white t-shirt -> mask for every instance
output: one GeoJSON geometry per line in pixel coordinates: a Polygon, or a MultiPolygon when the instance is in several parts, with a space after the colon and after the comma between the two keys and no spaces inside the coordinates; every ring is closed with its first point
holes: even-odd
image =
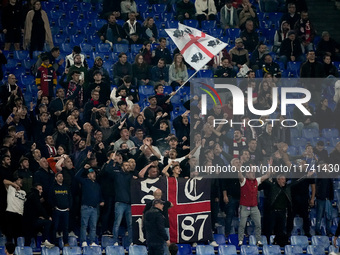
{"type": "Polygon", "coordinates": [[[20,214],[21,215],[23,215],[24,209],[24,203],[26,199],[26,192],[23,190],[19,190],[17,191],[14,187],[10,186],[8,186],[7,191],[7,207],[6,211],[7,211],[20,214]]]}

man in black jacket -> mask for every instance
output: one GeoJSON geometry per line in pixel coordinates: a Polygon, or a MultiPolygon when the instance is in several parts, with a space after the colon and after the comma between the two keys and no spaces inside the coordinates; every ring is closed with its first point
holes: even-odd
{"type": "Polygon", "coordinates": [[[109,43],[112,47],[112,44],[118,43],[123,44],[127,44],[129,43],[127,39],[123,39],[125,38],[125,34],[123,29],[120,25],[116,23],[116,18],[114,14],[112,14],[108,16],[108,24],[103,25],[98,32],[99,37],[102,42],[109,43]]]}
{"type": "Polygon", "coordinates": [[[148,248],[148,255],[155,255],[164,254],[164,248],[163,245],[166,240],[167,245],[170,246],[170,241],[167,234],[165,230],[165,219],[162,213],[164,206],[164,202],[158,199],[153,201],[152,208],[146,212],[144,220],[144,224],[146,232],[146,240],[148,248]]]}

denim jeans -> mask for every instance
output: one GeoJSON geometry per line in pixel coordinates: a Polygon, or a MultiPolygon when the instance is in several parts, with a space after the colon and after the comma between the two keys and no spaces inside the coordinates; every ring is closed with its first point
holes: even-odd
{"type": "Polygon", "coordinates": [[[326,224],[326,232],[328,233],[324,233],[327,235],[331,233],[331,220],[328,220],[325,214],[326,202],[326,200],[322,200],[318,199],[316,201],[316,223],[315,230],[316,234],[320,235],[321,233],[320,227],[323,216],[325,216],[326,224]]]}
{"type": "Polygon", "coordinates": [[[235,213],[237,210],[239,206],[239,199],[236,199],[231,196],[228,196],[229,201],[227,205],[226,203],[224,206],[224,211],[226,215],[225,224],[225,234],[227,237],[230,233],[231,228],[232,220],[235,215],[235,213]]]}
{"type": "Polygon", "coordinates": [[[89,242],[90,244],[94,242],[95,240],[96,232],[96,228],[98,217],[98,208],[85,205],[81,205],[81,222],[80,239],[80,243],[82,243],[86,241],[86,232],[88,225],[89,227],[89,242]]]}
{"type": "Polygon", "coordinates": [[[120,202],[116,202],[115,205],[115,219],[113,229],[113,239],[114,243],[118,242],[118,235],[119,227],[121,223],[123,216],[125,216],[127,226],[128,230],[128,239],[129,243],[132,243],[132,222],[131,209],[131,205],[129,204],[124,203],[120,202]]]}

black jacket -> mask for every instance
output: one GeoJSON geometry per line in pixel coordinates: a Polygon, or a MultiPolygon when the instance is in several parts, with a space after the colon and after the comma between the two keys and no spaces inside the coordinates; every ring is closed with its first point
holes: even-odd
{"type": "Polygon", "coordinates": [[[162,213],[158,208],[152,207],[151,209],[146,212],[144,219],[144,224],[146,232],[146,239],[147,245],[162,245],[165,241],[169,240],[169,239],[165,230],[165,219],[162,213]]]}
{"type": "Polygon", "coordinates": [[[296,38],[294,41],[292,41],[288,38],[287,38],[283,40],[280,49],[280,55],[283,56],[283,55],[287,57],[288,59],[291,56],[299,57],[302,53],[301,44],[296,38]]]}
{"type": "Polygon", "coordinates": [[[71,193],[69,188],[65,185],[64,184],[60,185],[56,182],[54,182],[50,192],[50,203],[53,208],[64,209],[70,209],[72,204],[72,198],[71,193]]]}
{"type": "Polygon", "coordinates": [[[24,213],[23,218],[24,216],[24,222],[31,225],[40,217],[42,217],[46,219],[48,219],[48,215],[40,201],[39,191],[37,189],[33,188],[32,188],[31,192],[27,195],[26,199],[24,206],[24,213]]]}

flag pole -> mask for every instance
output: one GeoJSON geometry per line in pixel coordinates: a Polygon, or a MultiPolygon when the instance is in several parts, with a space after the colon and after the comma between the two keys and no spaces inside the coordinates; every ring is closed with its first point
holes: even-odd
{"type": "MultiPolygon", "coordinates": [[[[197,71],[191,75],[176,91],[175,92],[176,95],[178,91],[192,78],[199,72],[199,70],[195,70],[197,71]]],[[[169,100],[174,96],[174,95],[170,97],[169,100]]]]}

